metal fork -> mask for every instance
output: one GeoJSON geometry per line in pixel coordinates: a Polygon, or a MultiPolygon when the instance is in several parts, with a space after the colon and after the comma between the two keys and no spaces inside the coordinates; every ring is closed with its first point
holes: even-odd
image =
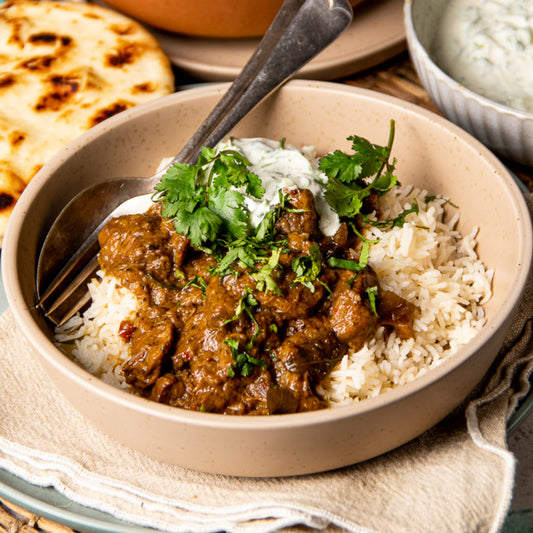
{"type": "Polygon", "coordinates": [[[37,305],[54,324],[61,325],[86,306],[90,299],[86,285],[97,271],[98,233],[112,217],[129,212],[139,212],[138,206],[133,207],[124,200],[151,192],[169,166],[178,161],[188,163],[196,160],[203,146],[214,147],[252,109],[337,38],[348,26],[352,19],[352,10],[348,0],[286,0],[255,52],[218,104],[186,145],[167,167],[151,178],[118,178],[100,183],[81,192],[64,208],[50,229],[41,249],[37,271],[37,305]],[[89,220],[81,220],[82,213],[88,213],[89,220]],[[58,264],[62,270],[50,281],[51,276],[58,271],[58,264]],[[84,229],[83,241],[81,243],[79,233],[84,229]]]}

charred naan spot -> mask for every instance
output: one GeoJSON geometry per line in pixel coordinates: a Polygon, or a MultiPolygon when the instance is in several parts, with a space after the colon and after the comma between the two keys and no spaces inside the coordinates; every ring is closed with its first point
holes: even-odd
{"type": "Polygon", "coordinates": [[[87,18],[94,19],[98,20],[102,18],[101,16],[96,13],[91,12],[89,13],[83,13],[83,16],[87,18]]]}
{"type": "Polygon", "coordinates": [[[43,56],[36,56],[24,61],[20,65],[20,67],[25,68],[32,71],[44,71],[49,69],[51,65],[56,59],[55,57],[47,55],[43,56]]]}
{"type": "Polygon", "coordinates": [[[55,34],[50,32],[43,32],[39,33],[30,35],[28,41],[33,44],[39,45],[40,44],[54,44],[59,37],[55,34]]]}
{"type": "Polygon", "coordinates": [[[60,35],[50,32],[41,32],[29,36],[28,40],[31,44],[38,45],[48,45],[55,44],[59,42],[61,46],[66,47],[70,45],[73,39],[69,36],[64,35],[60,35]]]}
{"type": "Polygon", "coordinates": [[[131,90],[132,94],[145,93],[151,93],[157,90],[157,85],[152,82],[145,82],[143,83],[134,85],[131,90]]]}
{"type": "Polygon", "coordinates": [[[0,77],[0,90],[3,89],[13,86],[16,82],[16,79],[14,75],[10,73],[8,73],[0,77]]]}
{"type": "Polygon", "coordinates": [[[135,62],[136,58],[140,55],[141,51],[140,47],[135,44],[129,43],[120,46],[111,54],[107,55],[107,62],[110,66],[119,68],[127,64],[131,64],[135,62]]]}
{"type": "Polygon", "coordinates": [[[12,31],[11,35],[8,37],[7,42],[9,44],[17,45],[22,49],[24,45],[24,41],[22,37],[22,30],[23,24],[20,20],[16,19],[7,19],[11,23],[12,31]]]}
{"type": "Polygon", "coordinates": [[[23,132],[18,131],[14,131],[10,133],[9,137],[9,141],[11,145],[11,146],[15,147],[21,143],[25,140],[26,136],[23,132]]]}
{"type": "Polygon", "coordinates": [[[105,108],[100,110],[90,119],[89,126],[92,127],[108,118],[117,114],[133,106],[132,104],[122,101],[118,101],[105,108]]]}
{"type": "Polygon", "coordinates": [[[136,30],[134,25],[130,23],[120,24],[115,23],[110,25],[109,28],[112,32],[118,35],[124,36],[127,35],[132,35],[136,33],[136,30]]]}
{"type": "Polygon", "coordinates": [[[35,107],[36,111],[58,111],[64,103],[68,101],[79,89],[79,79],[65,76],[51,76],[48,81],[51,87],[50,92],[49,92],[41,97],[35,107]]]}
{"type": "Polygon", "coordinates": [[[1,192],[0,193],[0,211],[2,211],[10,208],[14,206],[16,199],[11,195],[7,193],[1,192]]]}

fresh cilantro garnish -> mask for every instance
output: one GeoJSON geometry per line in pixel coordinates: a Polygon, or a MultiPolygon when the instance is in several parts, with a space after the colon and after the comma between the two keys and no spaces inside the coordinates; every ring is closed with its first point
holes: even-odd
{"type": "Polygon", "coordinates": [[[280,295],[281,291],[278,286],[273,277],[274,270],[278,269],[280,256],[282,252],[281,248],[274,248],[267,262],[263,264],[261,268],[258,271],[251,273],[251,277],[256,281],[256,287],[258,291],[271,292],[280,295]]]}
{"type": "Polygon", "coordinates": [[[435,200],[442,200],[446,203],[450,205],[455,208],[458,208],[458,206],[456,205],[449,199],[438,196],[433,196],[426,196],[425,201],[426,205],[427,204],[435,200]]]}
{"type": "Polygon", "coordinates": [[[370,245],[379,242],[379,240],[371,240],[364,237],[352,223],[350,225],[355,234],[360,238],[362,243],[358,261],[344,259],[333,256],[328,259],[328,266],[335,268],[339,268],[358,272],[364,270],[368,265],[370,253],[370,245]]]}
{"type": "Polygon", "coordinates": [[[366,288],[365,291],[368,297],[371,309],[376,316],[380,316],[378,314],[377,307],[377,303],[378,287],[376,286],[373,286],[366,288]]]}
{"type": "Polygon", "coordinates": [[[319,246],[318,244],[314,243],[309,247],[309,255],[302,255],[292,260],[291,265],[292,269],[296,275],[293,283],[299,283],[305,286],[314,294],[315,287],[313,282],[318,281],[322,266],[322,257],[319,246]]]}
{"type": "Polygon", "coordinates": [[[415,198],[412,203],[410,208],[403,210],[398,216],[393,219],[392,223],[392,227],[401,227],[405,224],[405,220],[408,215],[412,213],[419,214],[419,208],[417,200],[415,198]]]}
{"type": "Polygon", "coordinates": [[[243,313],[247,314],[256,327],[255,332],[246,348],[251,349],[255,340],[263,331],[253,313],[253,307],[258,305],[258,301],[255,297],[251,288],[246,286],[243,294],[239,301],[233,317],[225,321],[224,326],[238,319],[243,313]]]}
{"type": "Polygon", "coordinates": [[[405,224],[405,220],[407,216],[411,213],[419,214],[419,208],[418,201],[414,198],[410,208],[405,209],[394,218],[381,221],[372,220],[367,216],[363,214],[363,220],[373,226],[381,228],[394,227],[401,227],[405,224]]]}
{"type": "Polygon", "coordinates": [[[388,143],[385,147],[374,144],[363,138],[355,135],[347,138],[352,142],[353,154],[346,154],[338,149],[319,160],[319,168],[329,178],[325,184],[325,198],[339,216],[352,218],[360,213],[365,199],[374,191],[381,195],[385,193],[398,184],[398,180],[394,174],[396,159],[390,160],[391,152],[395,129],[395,123],[392,119],[391,123],[388,143]]]}
{"type": "Polygon", "coordinates": [[[348,286],[351,286],[357,275],[357,273],[363,270],[367,267],[369,261],[370,247],[371,242],[376,242],[374,241],[363,240],[360,254],[358,262],[333,256],[328,259],[328,265],[332,268],[339,268],[355,272],[348,282],[348,286]]]}
{"type": "Polygon", "coordinates": [[[163,288],[170,290],[181,290],[182,287],[174,286],[164,283],[155,278],[150,272],[146,271],[147,276],[151,279],[158,285],[163,288]]]}
{"type": "Polygon", "coordinates": [[[239,350],[239,345],[236,339],[231,338],[229,339],[224,339],[224,343],[227,344],[231,351],[232,356],[236,363],[230,367],[227,374],[231,377],[239,375],[245,377],[251,375],[256,366],[267,367],[267,362],[262,359],[253,357],[245,351],[239,350]]]}
{"type": "Polygon", "coordinates": [[[207,285],[205,281],[202,277],[196,275],[184,285],[183,288],[184,289],[189,286],[191,286],[200,289],[201,292],[203,297],[205,298],[206,294],[207,285]]]}
{"type": "Polygon", "coordinates": [[[209,246],[221,238],[232,240],[238,237],[245,237],[249,232],[249,214],[244,202],[244,195],[236,189],[243,189],[248,194],[260,199],[264,193],[260,180],[255,174],[249,171],[250,164],[244,156],[235,150],[223,150],[219,152],[204,147],[196,165],[177,163],[170,167],[155,188],[154,201],[162,204],[161,215],[173,221],[177,232],[187,236],[195,247],[209,246]]]}

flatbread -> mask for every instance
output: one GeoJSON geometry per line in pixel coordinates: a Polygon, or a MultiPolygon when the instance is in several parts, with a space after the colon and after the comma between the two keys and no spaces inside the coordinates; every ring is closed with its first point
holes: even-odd
{"type": "Polygon", "coordinates": [[[54,1],[14,0],[0,6],[0,245],[3,238],[8,219],[19,196],[38,170],[63,146],[88,129],[109,117],[143,102],[171,93],[174,89],[174,79],[170,62],[154,37],[138,23],[118,13],[97,5],[54,1]]]}

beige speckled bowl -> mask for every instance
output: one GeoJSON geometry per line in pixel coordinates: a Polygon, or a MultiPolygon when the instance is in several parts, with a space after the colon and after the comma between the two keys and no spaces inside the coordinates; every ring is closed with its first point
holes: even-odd
{"type": "Polygon", "coordinates": [[[444,72],[435,62],[432,49],[434,36],[443,11],[448,0],[406,0],[404,7],[404,16],[409,53],[423,85],[432,99],[447,118],[473,135],[492,150],[506,158],[533,167],[533,112],[526,112],[497,103],[470,90],[444,72]]]}
{"type": "Polygon", "coordinates": [[[2,270],[8,299],[17,321],[47,373],[69,401],[94,424],[115,439],[160,460],[210,472],[251,476],[296,475],[341,467],[382,454],[418,436],[448,414],[474,389],[495,358],[515,307],[521,295],[532,257],[532,232],[529,214],[519,188],[497,158],[462,130],[442,118],[400,100],[359,89],[326,82],[292,81],[248,116],[234,132],[237,136],[264,136],[300,145],[315,145],[321,153],[337,148],[349,148],[346,136],[356,133],[383,145],[387,142],[390,118],[396,120],[395,150],[400,179],[453,199],[463,210],[460,226],[466,233],[479,224],[479,253],[489,267],[495,267],[494,296],[487,305],[488,322],[483,331],[454,357],[414,382],[379,397],[355,405],[317,412],[261,417],[234,417],[186,411],[154,403],[115,389],[86,373],[53,346],[51,328],[35,308],[35,268],[38,249],[49,224],[74,193],[90,184],[112,176],[151,175],[162,158],[175,154],[219,98],[227,85],[213,85],[178,93],[124,112],[100,124],[66,147],[38,173],[17,203],[2,250],[2,270]]]}

